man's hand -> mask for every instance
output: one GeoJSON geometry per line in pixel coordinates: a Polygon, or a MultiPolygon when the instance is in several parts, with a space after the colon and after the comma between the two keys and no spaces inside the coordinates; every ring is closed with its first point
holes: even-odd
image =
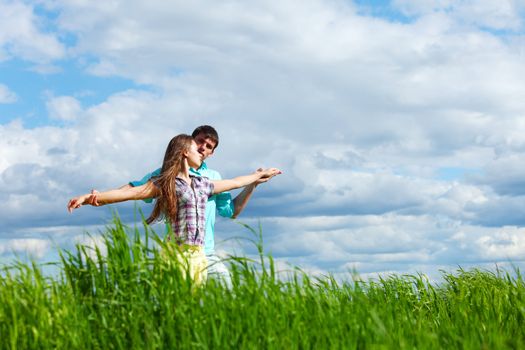
{"type": "MultiPolygon", "coordinates": [[[[253,185],[256,187],[258,185],[262,183],[268,182],[269,178],[261,178],[255,182],[254,183],[253,185]]],[[[259,168],[255,171],[257,172],[261,172],[265,169],[261,168],[259,168]]]]}

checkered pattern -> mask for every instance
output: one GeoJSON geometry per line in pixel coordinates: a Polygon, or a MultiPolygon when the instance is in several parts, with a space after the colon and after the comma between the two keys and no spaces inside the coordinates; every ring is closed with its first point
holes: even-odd
{"type": "Polygon", "coordinates": [[[203,246],[206,232],[205,225],[205,213],[207,200],[213,194],[214,184],[206,177],[201,177],[190,175],[192,182],[191,186],[186,182],[180,178],[176,178],[176,191],[178,204],[177,211],[177,218],[175,222],[172,222],[174,237],[168,237],[168,240],[174,239],[178,244],[185,244],[203,246]]]}

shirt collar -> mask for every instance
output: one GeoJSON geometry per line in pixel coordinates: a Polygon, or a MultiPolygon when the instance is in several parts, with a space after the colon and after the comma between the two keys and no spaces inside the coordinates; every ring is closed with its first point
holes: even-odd
{"type": "Polygon", "coordinates": [[[194,174],[195,175],[199,176],[201,175],[201,171],[206,170],[208,169],[207,164],[203,161],[200,167],[197,169],[190,168],[190,173],[194,174]]]}
{"type": "MultiPolygon", "coordinates": [[[[191,179],[196,178],[202,177],[201,176],[190,173],[189,176],[191,179]]],[[[185,180],[178,176],[176,176],[176,180],[177,179],[181,181],[185,182],[185,180]]]]}

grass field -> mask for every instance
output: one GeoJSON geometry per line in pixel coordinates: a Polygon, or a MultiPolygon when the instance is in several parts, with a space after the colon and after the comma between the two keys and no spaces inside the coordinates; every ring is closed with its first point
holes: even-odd
{"type": "Polygon", "coordinates": [[[233,289],[227,289],[211,282],[201,288],[196,288],[180,274],[173,263],[161,257],[154,246],[162,246],[162,241],[146,229],[146,234],[125,228],[117,218],[104,236],[108,254],[87,246],[78,245],[75,250],[62,252],[59,275],[51,277],[43,274],[41,268],[35,264],[16,263],[2,268],[0,275],[0,349],[304,349],[525,349],[525,284],[520,271],[494,273],[480,270],[459,270],[453,274],[443,273],[443,284],[433,285],[422,276],[392,276],[377,280],[361,281],[350,273],[348,281],[338,282],[329,276],[323,279],[311,278],[298,270],[287,278],[278,278],[272,258],[263,254],[261,244],[257,242],[260,253],[260,260],[236,259],[232,261],[233,289]]]}

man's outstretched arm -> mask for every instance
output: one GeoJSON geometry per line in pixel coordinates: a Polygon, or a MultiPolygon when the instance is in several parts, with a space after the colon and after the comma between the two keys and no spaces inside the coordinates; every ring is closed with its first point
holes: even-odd
{"type": "Polygon", "coordinates": [[[243,211],[251,197],[257,185],[255,184],[250,184],[252,185],[245,186],[242,192],[234,198],[233,202],[234,206],[234,213],[233,211],[232,219],[234,219],[243,211]]]}
{"type": "MultiPolygon", "coordinates": [[[[251,197],[256,187],[260,184],[266,182],[274,176],[270,177],[262,178],[252,184],[244,187],[243,191],[236,196],[233,201],[234,207],[234,211],[232,217],[234,219],[243,211],[251,197]]],[[[256,169],[258,172],[263,171],[263,168],[256,169]]]]}

